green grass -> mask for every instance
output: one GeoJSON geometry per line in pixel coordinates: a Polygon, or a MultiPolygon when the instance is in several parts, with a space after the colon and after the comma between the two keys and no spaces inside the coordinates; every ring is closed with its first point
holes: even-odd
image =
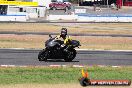
{"type": "MultiPolygon", "coordinates": [[[[48,84],[65,83],[78,83],[78,80],[81,76],[81,69],[83,68],[74,68],[70,67],[64,68],[57,68],[41,67],[33,67],[23,68],[18,67],[14,68],[0,68],[0,84],[16,84],[33,83],[38,83],[43,84],[41,83],[48,84]]],[[[111,67],[98,67],[94,66],[96,67],[90,67],[84,68],[86,72],[86,70],[87,70],[89,74],[91,79],[128,79],[132,80],[132,67],[113,68],[111,67]]]]}

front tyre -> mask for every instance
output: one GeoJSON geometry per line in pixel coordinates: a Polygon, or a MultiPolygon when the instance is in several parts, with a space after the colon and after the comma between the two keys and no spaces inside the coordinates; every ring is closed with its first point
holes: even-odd
{"type": "Polygon", "coordinates": [[[77,50],[73,49],[72,50],[68,52],[64,60],[66,61],[64,62],[71,62],[76,56],[76,51],[77,50]]]}
{"type": "Polygon", "coordinates": [[[44,49],[45,50],[40,51],[38,55],[39,62],[40,61],[47,61],[48,55],[49,55],[48,51],[44,49]]]}
{"type": "Polygon", "coordinates": [[[65,7],[65,11],[68,11],[69,10],[68,7],[65,7]]]}

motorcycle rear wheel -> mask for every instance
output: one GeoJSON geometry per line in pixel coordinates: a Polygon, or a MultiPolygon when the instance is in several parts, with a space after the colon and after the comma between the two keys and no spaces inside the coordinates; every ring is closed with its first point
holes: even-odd
{"type": "Polygon", "coordinates": [[[44,49],[45,50],[40,51],[38,55],[39,62],[40,61],[47,61],[48,55],[48,51],[44,49]]]}

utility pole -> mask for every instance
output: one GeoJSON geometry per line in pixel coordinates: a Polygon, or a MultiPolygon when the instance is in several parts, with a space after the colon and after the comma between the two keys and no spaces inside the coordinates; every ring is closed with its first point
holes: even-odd
{"type": "Polygon", "coordinates": [[[79,0],[77,2],[79,7],[79,0]]]}
{"type": "Polygon", "coordinates": [[[109,6],[108,0],[107,1],[107,9],[109,6]]]}

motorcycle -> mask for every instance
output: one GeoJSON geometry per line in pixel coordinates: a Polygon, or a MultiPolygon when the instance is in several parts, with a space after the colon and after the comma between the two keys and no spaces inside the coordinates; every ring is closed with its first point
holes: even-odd
{"type": "Polygon", "coordinates": [[[77,53],[75,49],[76,47],[80,48],[78,47],[81,46],[79,41],[75,40],[72,40],[70,45],[70,49],[69,47],[67,51],[64,50],[68,47],[67,46],[63,47],[62,46],[64,43],[64,41],[56,39],[57,37],[58,36],[54,37],[51,37],[53,36],[49,35],[49,39],[45,42],[45,49],[41,50],[38,55],[39,62],[40,61],[47,61],[47,59],[64,59],[66,63],[67,62],[70,62],[75,58],[77,53]]]}

